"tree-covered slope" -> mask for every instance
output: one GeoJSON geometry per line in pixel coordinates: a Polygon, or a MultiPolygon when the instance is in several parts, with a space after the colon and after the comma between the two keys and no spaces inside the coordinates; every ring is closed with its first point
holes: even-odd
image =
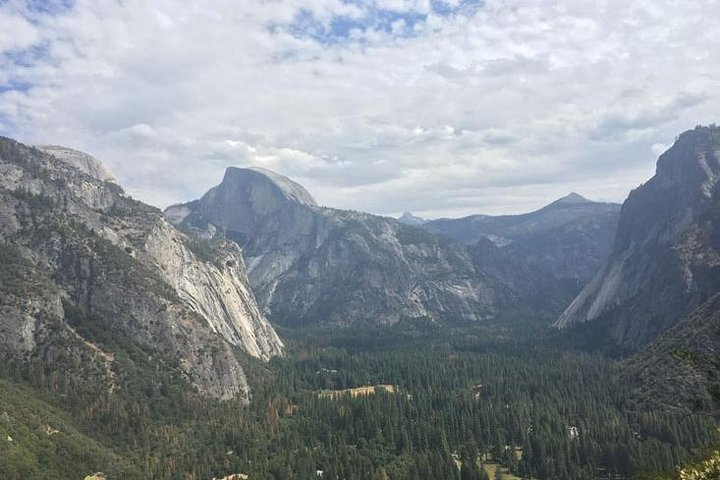
{"type": "Polygon", "coordinates": [[[667,330],[638,353],[626,359],[626,380],[631,384],[636,386],[636,397],[662,404],[676,410],[717,417],[720,413],[720,293],[706,302],[673,327],[667,330]]]}
{"type": "Polygon", "coordinates": [[[22,479],[54,480],[81,479],[96,472],[109,472],[117,478],[142,478],[140,471],[133,463],[83,432],[71,415],[61,409],[49,404],[38,391],[17,383],[0,379],[0,478],[9,480],[22,479]]]}

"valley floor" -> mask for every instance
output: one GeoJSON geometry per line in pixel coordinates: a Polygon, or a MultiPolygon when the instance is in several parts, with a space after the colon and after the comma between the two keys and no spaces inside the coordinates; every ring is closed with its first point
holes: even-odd
{"type": "Polygon", "coordinates": [[[104,472],[108,479],[212,479],[240,473],[239,478],[283,480],[316,478],[377,479],[570,479],[649,478],[704,455],[720,441],[711,417],[655,410],[632,396],[630,386],[621,383],[620,363],[602,356],[573,350],[542,329],[528,333],[488,326],[448,331],[426,322],[404,322],[398,325],[368,330],[281,330],[289,353],[266,364],[242,357],[253,389],[251,404],[212,402],[198,398],[177,379],[164,378],[138,364],[132,377],[117,376],[118,388],[111,392],[73,385],[69,380],[21,366],[1,368],[0,397],[0,478],[66,479],[104,472]]]}

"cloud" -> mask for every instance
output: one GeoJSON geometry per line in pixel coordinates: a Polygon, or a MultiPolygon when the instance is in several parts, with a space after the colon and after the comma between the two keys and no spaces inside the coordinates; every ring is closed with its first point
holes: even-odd
{"type": "Polygon", "coordinates": [[[377,9],[398,12],[416,12],[425,14],[430,13],[431,9],[430,0],[376,0],[375,5],[377,9]]]}
{"type": "Polygon", "coordinates": [[[705,94],[691,94],[683,93],[666,104],[655,105],[639,112],[626,112],[620,111],[608,113],[590,133],[590,138],[594,140],[604,140],[614,137],[628,137],[641,132],[651,131],[682,116],[685,111],[697,106],[710,98],[705,94]]]}
{"type": "Polygon", "coordinates": [[[0,54],[25,49],[39,42],[40,36],[36,28],[23,16],[10,10],[7,5],[0,6],[0,25],[2,25],[2,29],[0,29],[0,54]]]}
{"type": "Polygon", "coordinates": [[[88,151],[105,161],[132,194],[159,206],[194,198],[218,182],[227,165],[263,165],[302,181],[322,204],[389,214],[410,210],[429,216],[520,211],[538,207],[570,191],[621,202],[629,190],[651,176],[659,145],[669,145],[678,133],[697,124],[716,122],[720,77],[718,2],[551,0],[543,3],[536,0],[293,0],[182,2],[178,0],[103,2],[88,0],[31,3],[9,0],[0,11],[0,132],[31,143],[58,143],[88,151]]]}

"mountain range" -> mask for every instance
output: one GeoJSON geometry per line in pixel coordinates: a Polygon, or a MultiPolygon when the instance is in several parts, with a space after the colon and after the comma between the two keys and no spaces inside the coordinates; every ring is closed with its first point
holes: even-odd
{"type": "Polygon", "coordinates": [[[513,313],[541,320],[554,317],[571,301],[594,275],[610,253],[621,205],[591,201],[576,193],[572,193],[536,211],[525,214],[500,216],[474,215],[457,219],[438,219],[423,224],[423,228],[435,233],[451,237],[464,244],[471,254],[478,270],[498,280],[513,296],[513,313]]]}
{"type": "Polygon", "coordinates": [[[250,282],[270,319],[286,325],[315,323],[356,324],[393,322],[403,318],[423,317],[452,324],[523,317],[545,322],[555,318],[556,327],[580,336],[586,344],[628,352],[638,351],[720,291],[720,269],[718,217],[719,129],[711,126],[693,129],[680,135],[674,145],[659,158],[656,175],[631,193],[623,205],[593,202],[574,192],[532,213],[502,216],[476,215],[455,219],[425,220],[407,213],[397,220],[363,213],[320,207],[303,187],[282,176],[265,170],[229,168],[222,182],[198,200],[168,208],[164,213],[175,225],[201,238],[227,238],[241,246],[248,264],[250,282]]]}
{"type": "Polygon", "coordinates": [[[72,323],[105,325],[145,348],[167,352],[197,389],[221,398],[247,393],[248,387],[232,352],[234,347],[263,360],[282,353],[282,343],[265,316],[280,325],[378,325],[419,317],[450,326],[533,317],[567,331],[586,332],[590,342],[636,352],[720,291],[720,243],[718,189],[720,130],[712,125],[688,131],[659,159],[656,176],[634,191],[623,205],[593,202],[573,193],[529,214],[500,216],[476,215],[455,219],[423,220],[408,214],[399,219],[319,206],[307,189],[278,173],[256,168],[228,168],[221,183],[195,201],[171,206],[162,213],[127,196],[107,169],[91,156],[60,146],[28,147],[6,138],[0,143],[2,164],[0,230],[5,268],[2,354],[17,359],[42,350],[40,357],[53,358],[53,344],[70,339],[80,351],[93,348],[93,342],[72,323]],[[214,357],[202,354],[207,344],[216,345],[214,357]]]}
{"type": "Polygon", "coordinates": [[[494,317],[498,310],[498,293],[490,280],[478,275],[468,251],[459,244],[389,218],[359,212],[320,207],[303,187],[279,175],[263,169],[227,168],[223,181],[196,201],[169,207],[164,213],[175,225],[200,238],[219,238],[232,240],[241,247],[248,266],[248,276],[260,303],[273,321],[285,325],[298,325],[312,323],[348,325],[392,323],[405,318],[429,317],[457,322],[475,322],[494,317]]]}
{"type": "Polygon", "coordinates": [[[230,167],[221,182],[198,200],[166,208],[165,216],[178,227],[199,238],[220,238],[233,240],[242,248],[248,267],[248,276],[260,303],[273,321],[286,325],[311,324],[364,324],[391,323],[406,318],[429,318],[439,322],[462,324],[506,317],[530,305],[535,315],[546,319],[558,314],[594,273],[609,251],[619,212],[619,205],[592,202],[574,194],[527,215],[495,217],[477,216],[454,220],[423,221],[406,213],[400,220],[359,212],[321,207],[301,185],[268,170],[230,167]]]}

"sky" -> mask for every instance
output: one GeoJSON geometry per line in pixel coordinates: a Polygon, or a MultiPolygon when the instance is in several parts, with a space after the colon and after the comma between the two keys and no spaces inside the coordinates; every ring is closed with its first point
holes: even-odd
{"type": "Polygon", "coordinates": [[[652,176],[656,159],[683,130],[720,121],[720,0],[207,0],[199,3],[177,0],[0,0],[0,134],[31,144],[60,144],[91,153],[106,164],[132,196],[160,207],[194,199],[219,182],[227,166],[261,166],[286,175],[304,185],[322,205],[395,216],[405,210],[426,217],[516,213],[533,210],[572,191],[597,200],[622,202],[630,191],[652,176]]]}

